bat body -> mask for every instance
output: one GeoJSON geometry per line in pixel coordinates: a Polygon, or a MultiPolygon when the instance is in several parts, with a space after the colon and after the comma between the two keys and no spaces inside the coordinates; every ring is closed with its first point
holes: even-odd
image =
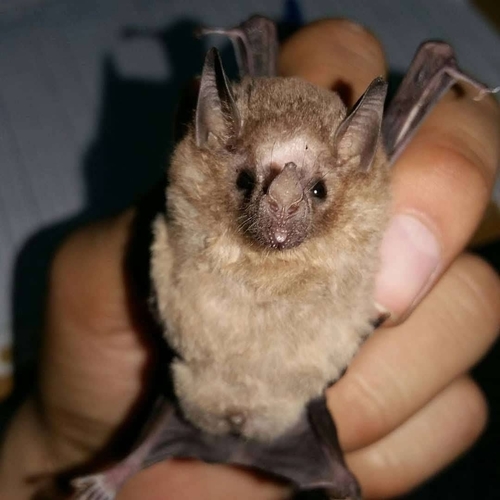
{"type": "MultiPolygon", "coordinates": [[[[421,78],[405,92],[414,102],[405,113],[392,112],[387,135],[382,124],[386,85],[382,79],[375,79],[350,113],[337,95],[297,79],[272,76],[276,47],[272,23],[262,18],[254,18],[228,34],[235,39],[244,76],[239,83],[229,84],[216,51],[211,49],[205,62],[194,121],[172,156],[166,193],[166,210],[153,218],[150,274],[156,314],[167,342],[176,353],[171,369],[176,403],[164,403],[139,448],[111,472],[78,480],[81,498],[109,499],[130,473],[166,457],[184,456],[250,466],[289,480],[300,489],[324,488],[334,498],[359,498],[359,487],[344,464],[333,423],[324,403],[324,390],[341,376],[364,339],[371,334],[377,314],[373,301],[374,281],[378,265],[378,249],[389,214],[389,165],[430,107],[421,105],[421,78]]],[[[439,74],[450,65],[450,56],[445,54],[427,80],[438,74],[437,98],[451,79],[439,74]]]]}
{"type": "MultiPolygon", "coordinates": [[[[388,166],[382,151],[365,172],[359,160],[340,163],[336,133],[347,112],[337,95],[294,78],[270,78],[244,81],[231,89],[241,124],[236,138],[232,130],[210,130],[206,141],[198,147],[194,129],[178,146],[172,159],[167,197],[167,216],[158,216],[154,223],[151,276],[156,293],[156,303],[168,342],[178,354],[172,369],[175,391],[185,418],[209,433],[222,434],[235,431],[250,439],[272,440],[294,425],[309,400],[320,396],[328,385],[338,379],[363,340],[373,328],[369,321],[377,316],[373,304],[373,284],[377,261],[377,249],[386,220],[388,196],[388,166]]],[[[359,142],[371,135],[360,128],[359,142]]],[[[223,123],[223,128],[233,129],[235,125],[223,123]]]]}

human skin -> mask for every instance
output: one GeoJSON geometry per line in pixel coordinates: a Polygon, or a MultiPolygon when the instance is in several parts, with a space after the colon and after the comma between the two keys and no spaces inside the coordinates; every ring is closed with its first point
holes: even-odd
{"type": "MultiPolygon", "coordinates": [[[[392,313],[391,324],[377,331],[363,346],[344,377],[328,391],[328,403],[338,427],[340,442],[367,498],[386,498],[408,491],[457,457],[472,444],[484,427],[487,416],[486,403],[479,389],[466,374],[491,346],[500,327],[500,283],[494,271],[478,258],[460,255],[479,222],[491,191],[499,156],[500,113],[493,99],[472,100],[473,91],[466,91],[466,98],[451,93],[436,108],[393,169],[393,221],[382,246],[382,267],[377,283],[377,303],[392,313]]],[[[40,485],[37,479],[88,461],[111,437],[144,392],[144,374],[150,360],[129,308],[122,261],[133,215],[133,210],[82,229],[70,236],[57,252],[52,266],[43,351],[41,355],[38,394],[27,401],[16,414],[4,440],[0,456],[0,498],[27,500],[40,485]]],[[[300,31],[284,45],[280,58],[280,74],[300,76],[328,88],[347,83],[353,87],[352,100],[362,93],[371,80],[386,71],[382,48],[372,35],[353,23],[338,20],[317,22],[300,31]]],[[[239,469],[190,461],[168,461],[151,467],[129,480],[117,499],[275,499],[288,497],[288,488],[239,469]]]]}

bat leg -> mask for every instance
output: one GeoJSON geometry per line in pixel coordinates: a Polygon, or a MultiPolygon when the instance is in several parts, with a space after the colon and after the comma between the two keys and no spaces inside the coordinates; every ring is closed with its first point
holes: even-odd
{"type": "Polygon", "coordinates": [[[132,476],[147,466],[153,454],[155,447],[161,440],[162,434],[171,427],[172,423],[177,421],[174,415],[176,410],[172,405],[161,400],[157,405],[150,421],[147,425],[139,444],[126,458],[114,466],[100,473],[79,477],[71,481],[75,493],[73,497],[77,500],[113,500],[125,482],[132,476]]]}
{"type": "Polygon", "coordinates": [[[166,459],[175,458],[193,458],[210,463],[221,463],[246,467],[291,483],[297,491],[325,491],[331,498],[360,500],[360,490],[356,480],[345,464],[338,440],[335,425],[326,406],[324,397],[311,402],[295,426],[272,442],[262,442],[234,434],[218,435],[207,434],[184,419],[178,408],[170,403],[165,403],[149,426],[140,445],[131,455],[115,467],[100,474],[79,478],[72,482],[77,491],[76,500],[111,500],[129,477],[144,468],[166,459]]]}
{"type": "Polygon", "coordinates": [[[146,450],[144,444],[134,451],[124,460],[113,467],[100,473],[90,475],[77,478],[72,481],[75,493],[74,498],[78,500],[113,500],[118,492],[126,481],[141,469],[143,461],[149,450],[146,450]]]}
{"type": "Polygon", "coordinates": [[[256,15],[251,17],[246,21],[236,27],[227,29],[219,28],[210,28],[204,27],[199,29],[199,33],[203,35],[214,34],[221,34],[229,37],[233,45],[241,77],[249,76],[256,77],[276,76],[277,72],[277,62],[278,42],[276,26],[274,22],[265,17],[256,15]]]}
{"type": "Polygon", "coordinates": [[[118,466],[109,472],[86,476],[74,480],[72,484],[75,490],[75,495],[73,498],[80,500],[113,500],[121,486],[121,481],[115,480],[113,472],[118,470],[118,474],[123,471],[128,478],[128,472],[120,468],[123,466],[118,466]]]}

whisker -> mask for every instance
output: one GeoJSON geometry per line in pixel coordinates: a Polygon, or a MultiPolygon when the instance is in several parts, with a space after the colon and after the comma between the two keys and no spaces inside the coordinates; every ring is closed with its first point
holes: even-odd
{"type": "Polygon", "coordinates": [[[242,214],[238,219],[239,220],[238,229],[246,233],[251,231],[255,228],[258,223],[258,219],[256,215],[252,214],[250,215],[246,214],[242,214]]]}

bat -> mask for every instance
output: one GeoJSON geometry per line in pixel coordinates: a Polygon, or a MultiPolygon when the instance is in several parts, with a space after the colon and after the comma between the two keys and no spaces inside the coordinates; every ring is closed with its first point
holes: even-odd
{"type": "Polygon", "coordinates": [[[222,33],[232,38],[241,75],[239,82],[229,83],[216,48],[207,53],[200,81],[198,97],[193,119],[172,155],[166,187],[162,188],[162,208],[152,217],[150,255],[151,306],[166,341],[174,353],[169,366],[174,396],[161,398],[136,450],[109,471],[75,479],[76,499],[111,500],[130,475],[163,459],[185,457],[249,467],[289,482],[298,491],[321,491],[331,498],[361,499],[360,486],[345,464],[334,423],[326,406],[324,390],[340,378],[358,349],[380,321],[373,299],[374,282],[378,264],[378,250],[389,215],[391,166],[434,105],[455,82],[462,80],[487,93],[488,89],[459,70],[451,46],[441,42],[426,42],[420,47],[396,95],[384,113],[387,83],[376,77],[352,109],[348,111],[338,95],[301,80],[276,77],[277,41],[275,24],[257,15],[232,30],[202,29],[203,33],[222,33]]]}

